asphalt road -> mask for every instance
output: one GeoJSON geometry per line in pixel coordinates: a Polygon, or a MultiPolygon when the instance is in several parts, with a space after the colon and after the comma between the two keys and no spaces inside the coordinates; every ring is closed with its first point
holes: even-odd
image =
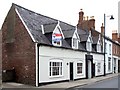
{"type": "Polygon", "coordinates": [[[120,76],[118,77],[119,76],[115,77],[105,80],[100,81],[93,83],[91,83],[87,85],[74,87],[75,88],[70,88],[70,90],[116,90],[120,90],[120,89],[118,89],[118,86],[120,88],[120,76]],[[103,89],[103,88],[104,88],[105,89],[103,89]]]}

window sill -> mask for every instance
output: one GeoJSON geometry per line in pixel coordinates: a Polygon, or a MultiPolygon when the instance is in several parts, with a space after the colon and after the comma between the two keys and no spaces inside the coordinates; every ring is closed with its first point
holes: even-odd
{"type": "Polygon", "coordinates": [[[49,76],[49,78],[60,78],[64,76],[62,75],[59,75],[55,76],[49,76]]]}
{"type": "Polygon", "coordinates": [[[84,74],[82,73],[78,74],[76,75],[78,76],[82,76],[84,74]]]}

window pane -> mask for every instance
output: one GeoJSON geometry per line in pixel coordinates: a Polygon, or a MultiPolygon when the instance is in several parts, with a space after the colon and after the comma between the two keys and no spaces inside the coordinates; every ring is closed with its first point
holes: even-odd
{"type": "Polygon", "coordinates": [[[82,63],[77,63],[77,74],[83,73],[82,72],[82,63]]]}
{"type": "Polygon", "coordinates": [[[73,38],[73,47],[77,48],[77,39],[75,38],[73,38]]]}
{"type": "Polygon", "coordinates": [[[58,75],[62,75],[62,62],[50,62],[49,71],[49,75],[52,76],[58,75]]]}

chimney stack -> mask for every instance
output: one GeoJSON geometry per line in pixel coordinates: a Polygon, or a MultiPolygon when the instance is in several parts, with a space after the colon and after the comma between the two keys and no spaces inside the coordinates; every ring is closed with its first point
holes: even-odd
{"type": "Polygon", "coordinates": [[[91,29],[95,29],[95,21],[94,16],[89,17],[91,18],[89,21],[89,28],[91,29]]]}
{"type": "Polygon", "coordinates": [[[118,38],[118,42],[120,43],[120,35],[118,38]]]}
{"type": "Polygon", "coordinates": [[[78,22],[77,27],[85,30],[89,30],[89,31],[94,29],[95,31],[95,21],[94,16],[91,16],[89,20],[89,16],[86,16],[85,18],[84,13],[81,8],[81,11],[79,13],[79,18],[78,22]]]}
{"type": "Polygon", "coordinates": [[[84,17],[84,12],[81,10],[83,9],[79,9],[82,11],[79,12],[79,16],[78,25],[76,26],[80,27],[84,17]]]}
{"type": "Polygon", "coordinates": [[[117,41],[118,41],[118,34],[116,30],[115,30],[113,31],[112,32],[112,40],[117,41]]]}
{"type": "Polygon", "coordinates": [[[101,30],[101,34],[104,35],[104,27],[102,22],[101,30]]]}

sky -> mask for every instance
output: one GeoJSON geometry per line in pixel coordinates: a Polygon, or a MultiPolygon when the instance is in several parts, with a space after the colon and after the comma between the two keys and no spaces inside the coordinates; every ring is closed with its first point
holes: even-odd
{"type": "Polygon", "coordinates": [[[109,36],[111,38],[112,29],[113,30],[118,30],[118,3],[120,0],[0,0],[0,28],[1,28],[5,18],[12,4],[13,3],[17,4],[30,10],[34,11],[43,15],[51,17],[57,19],[61,21],[63,21],[69,24],[71,24],[75,26],[77,25],[79,17],[79,13],[80,9],[83,9],[84,15],[89,17],[94,16],[95,20],[95,29],[100,32],[101,30],[101,26],[104,21],[104,13],[106,16],[106,35],[109,36]],[[109,16],[112,15],[113,15],[115,19],[113,20],[109,20],[109,16]]]}

